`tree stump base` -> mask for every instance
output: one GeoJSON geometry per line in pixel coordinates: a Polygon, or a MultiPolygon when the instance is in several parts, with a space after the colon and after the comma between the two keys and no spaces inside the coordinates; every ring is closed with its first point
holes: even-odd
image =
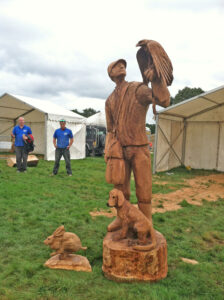
{"type": "Polygon", "coordinates": [[[134,250],[131,245],[133,245],[133,239],[128,238],[123,240],[117,241],[112,241],[113,232],[108,232],[104,239],[103,244],[103,264],[102,269],[104,274],[106,278],[119,282],[135,282],[139,281],[146,282],[150,282],[157,281],[166,277],[168,269],[167,262],[167,245],[166,240],[162,234],[156,231],[156,235],[157,245],[155,249],[148,251],[144,251],[134,250]]]}
{"type": "Polygon", "coordinates": [[[87,258],[83,256],[74,254],[69,254],[69,257],[61,260],[59,257],[59,255],[56,255],[47,260],[44,265],[45,266],[52,269],[59,269],[70,270],[87,272],[91,272],[92,270],[89,262],[87,258]]]}

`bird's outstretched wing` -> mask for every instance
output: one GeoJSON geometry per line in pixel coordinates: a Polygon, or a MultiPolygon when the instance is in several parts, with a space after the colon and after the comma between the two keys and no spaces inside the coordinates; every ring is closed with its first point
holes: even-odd
{"type": "Polygon", "coordinates": [[[173,78],[173,69],[171,61],[162,46],[157,42],[153,40],[140,40],[136,46],[141,46],[137,53],[137,59],[143,79],[144,83],[152,82],[154,78],[155,79],[159,80],[169,86],[172,84],[173,78]]]}

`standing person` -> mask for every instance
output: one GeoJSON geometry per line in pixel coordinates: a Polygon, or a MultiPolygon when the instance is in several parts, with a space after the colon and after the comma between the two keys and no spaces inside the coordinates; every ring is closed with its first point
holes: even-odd
{"type": "MultiPolygon", "coordinates": [[[[151,220],[151,200],[152,188],[151,167],[150,152],[148,146],[148,141],[145,130],[145,120],[149,105],[152,103],[152,91],[146,84],[139,82],[129,82],[125,81],[127,62],[123,59],[119,59],[108,66],[108,75],[116,84],[115,90],[111,94],[106,101],[106,116],[108,136],[111,135],[115,136],[121,145],[125,163],[125,176],[123,184],[115,185],[115,187],[123,192],[125,197],[129,202],[130,198],[130,185],[131,171],[133,170],[135,180],[136,194],[138,201],[138,207],[147,218],[151,220]]],[[[166,103],[156,99],[156,103],[164,107],[169,106],[169,98],[166,103]]],[[[106,161],[108,157],[107,146],[105,151],[106,161]]]]}
{"type": "Polygon", "coordinates": [[[25,121],[23,117],[20,117],[18,120],[18,125],[14,127],[12,132],[11,135],[14,139],[15,137],[15,150],[16,156],[17,172],[26,172],[27,170],[27,162],[28,154],[25,150],[25,146],[24,140],[26,140],[28,139],[27,135],[32,134],[31,128],[25,125],[25,121]]]}
{"type": "Polygon", "coordinates": [[[55,163],[52,175],[56,175],[58,172],[61,157],[63,156],[65,158],[67,174],[72,177],[72,173],[70,161],[70,152],[69,150],[73,143],[73,135],[71,130],[67,128],[66,127],[66,122],[63,118],[59,121],[60,123],[60,128],[56,130],[55,131],[53,137],[53,143],[56,149],[55,154],[55,163]]]}

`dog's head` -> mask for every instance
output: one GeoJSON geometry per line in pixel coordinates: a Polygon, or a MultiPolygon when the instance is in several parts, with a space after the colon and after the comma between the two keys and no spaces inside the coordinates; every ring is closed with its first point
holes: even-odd
{"type": "Polygon", "coordinates": [[[125,200],[123,193],[123,192],[117,189],[114,189],[110,191],[109,198],[107,205],[107,206],[112,207],[121,207],[123,204],[125,200]]]}

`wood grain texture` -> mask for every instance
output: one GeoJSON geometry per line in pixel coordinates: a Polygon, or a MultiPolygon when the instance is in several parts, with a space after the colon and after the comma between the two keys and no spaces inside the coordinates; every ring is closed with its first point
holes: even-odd
{"type": "Polygon", "coordinates": [[[89,262],[87,258],[80,255],[71,254],[70,253],[66,259],[60,259],[60,255],[55,255],[45,262],[44,266],[45,266],[52,269],[58,269],[71,270],[78,271],[91,272],[92,270],[89,262]]]}
{"type": "Polygon", "coordinates": [[[137,281],[150,282],[157,281],[166,277],[168,272],[167,259],[167,245],[166,240],[162,234],[156,231],[156,238],[157,244],[156,248],[150,251],[138,251],[133,249],[130,245],[133,241],[128,239],[126,239],[119,241],[113,241],[112,238],[113,233],[108,232],[104,239],[103,244],[103,264],[102,269],[106,278],[120,282],[128,282],[137,281]]]}

